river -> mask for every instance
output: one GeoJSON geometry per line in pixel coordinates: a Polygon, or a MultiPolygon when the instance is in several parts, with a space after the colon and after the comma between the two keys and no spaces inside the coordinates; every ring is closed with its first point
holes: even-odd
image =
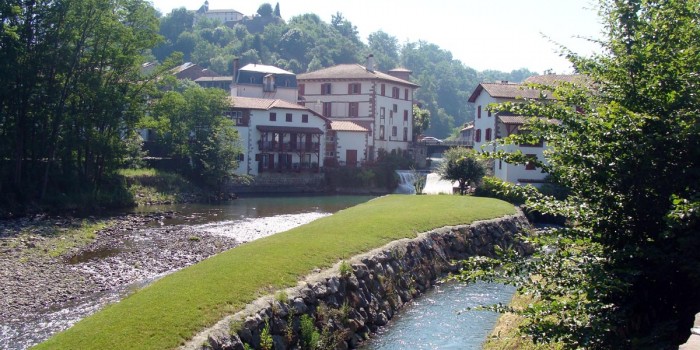
{"type": "MultiPolygon", "coordinates": [[[[140,217],[151,217],[146,221],[137,221],[133,226],[99,235],[95,242],[70,259],[52,261],[46,268],[45,275],[38,274],[43,268],[28,269],[24,275],[31,275],[24,298],[6,294],[10,304],[27,303],[12,312],[6,310],[0,320],[0,348],[14,350],[26,349],[69,327],[81,319],[159,278],[212,255],[240,244],[290,229],[369,200],[371,196],[294,196],[243,197],[220,205],[187,204],[141,207],[132,212],[140,217]],[[30,307],[34,299],[42,299],[35,289],[37,285],[50,287],[64,283],[85,285],[79,289],[79,297],[40,308],[30,307]]],[[[364,349],[405,349],[408,343],[413,348],[467,349],[478,348],[498,316],[492,313],[471,311],[457,316],[455,311],[483,303],[506,302],[513,292],[502,286],[481,284],[466,286],[453,283],[439,286],[409,306],[364,349]]],[[[5,275],[13,283],[19,280],[23,271],[14,271],[5,275]]],[[[27,265],[17,263],[17,269],[27,265]]]]}

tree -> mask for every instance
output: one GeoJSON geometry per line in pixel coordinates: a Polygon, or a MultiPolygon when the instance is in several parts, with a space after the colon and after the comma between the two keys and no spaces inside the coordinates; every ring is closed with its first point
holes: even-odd
{"type": "Polygon", "coordinates": [[[280,2],[276,3],[275,7],[273,12],[275,16],[281,18],[281,15],[279,3],[280,2]]]}
{"type": "Polygon", "coordinates": [[[399,63],[399,48],[398,39],[380,30],[369,35],[368,40],[370,53],[374,54],[376,65],[375,69],[382,71],[387,71],[397,67],[399,63]]]}
{"type": "Polygon", "coordinates": [[[425,130],[427,130],[430,126],[430,110],[420,108],[418,105],[413,105],[413,135],[415,140],[415,136],[423,134],[425,130]]]}
{"type": "Polygon", "coordinates": [[[147,2],[139,0],[79,0],[67,2],[43,1],[13,1],[0,4],[0,94],[0,157],[5,163],[0,172],[0,182],[12,184],[4,189],[4,196],[21,203],[42,202],[53,194],[86,192],[96,198],[107,179],[116,169],[125,155],[127,147],[122,137],[132,131],[136,120],[144,111],[148,80],[140,75],[141,54],[158,44],[156,11],[147,2]]]}
{"type": "Polygon", "coordinates": [[[223,116],[223,111],[229,107],[225,92],[219,89],[205,89],[194,83],[179,82],[160,97],[154,105],[152,115],[143,119],[141,126],[152,130],[156,133],[158,141],[170,157],[187,161],[183,168],[187,170],[185,174],[197,181],[212,187],[218,186],[233,177],[233,172],[238,166],[237,158],[241,151],[237,133],[231,121],[223,116]]]}
{"type": "Polygon", "coordinates": [[[461,147],[451,148],[444,152],[443,157],[443,162],[438,170],[438,172],[443,179],[453,181],[458,181],[461,195],[467,194],[466,188],[468,184],[479,184],[486,173],[486,168],[479,156],[474,150],[461,147]]]}
{"type": "MultiPolygon", "coordinates": [[[[686,340],[694,314],[700,310],[700,275],[696,272],[700,263],[700,219],[700,126],[700,98],[698,94],[700,63],[700,1],[693,0],[630,1],[601,1],[608,37],[601,43],[606,53],[589,59],[568,53],[577,70],[588,77],[590,83],[540,87],[557,98],[557,102],[545,104],[526,102],[501,105],[498,109],[525,116],[547,116],[558,119],[561,123],[549,123],[534,117],[528,125],[529,133],[507,138],[503,143],[525,143],[542,137],[551,148],[542,166],[555,182],[569,188],[568,199],[556,200],[531,190],[524,191],[529,198],[526,206],[544,213],[565,216],[568,223],[564,228],[528,237],[538,249],[533,258],[525,260],[511,252],[504,254],[501,261],[474,259],[471,266],[483,268],[467,277],[482,273],[492,277],[500,272],[523,293],[535,296],[535,302],[519,312],[528,319],[522,330],[536,341],[559,341],[569,348],[673,348],[686,340]]],[[[509,162],[525,163],[525,155],[504,153],[497,155],[509,162]]]]}
{"type": "Polygon", "coordinates": [[[262,3],[264,4],[260,5],[256,13],[262,17],[271,17],[273,13],[273,9],[270,3],[262,3]]]}

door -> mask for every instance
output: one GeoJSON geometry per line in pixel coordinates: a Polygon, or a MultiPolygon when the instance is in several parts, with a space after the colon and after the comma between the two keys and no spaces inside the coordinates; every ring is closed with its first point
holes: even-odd
{"type": "Polygon", "coordinates": [[[356,167],[357,165],[357,150],[346,150],[346,165],[350,167],[356,167]]]}

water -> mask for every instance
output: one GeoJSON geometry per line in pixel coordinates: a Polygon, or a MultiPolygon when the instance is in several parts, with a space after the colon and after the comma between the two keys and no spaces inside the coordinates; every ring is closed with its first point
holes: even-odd
{"type": "MultiPolygon", "coordinates": [[[[109,291],[90,293],[75,300],[43,311],[32,312],[16,320],[0,320],[0,349],[25,349],[46,339],[52,335],[67,328],[110,303],[118,302],[123,297],[176,270],[172,267],[164,266],[158,271],[148,271],[125,265],[122,257],[126,254],[153,254],[157,260],[160,248],[154,247],[153,238],[168,239],[168,230],[186,227],[234,239],[239,242],[247,242],[296,227],[344,209],[371,200],[373,196],[324,196],[278,195],[261,197],[246,197],[220,204],[183,204],[152,206],[134,209],[134,212],[143,214],[156,213],[167,213],[162,221],[123,235],[120,245],[85,252],[70,259],[67,263],[71,269],[95,269],[102,278],[110,279],[103,271],[127,271],[135,276],[132,280],[136,281],[126,285],[115,282],[115,287],[109,291]]],[[[177,256],[178,252],[169,252],[168,257],[177,256]]]]}
{"type": "Polygon", "coordinates": [[[363,350],[444,349],[457,349],[461,350],[480,349],[486,338],[493,328],[500,314],[489,311],[475,310],[463,311],[468,308],[499,303],[507,304],[514,293],[514,287],[481,282],[469,285],[465,285],[454,282],[449,282],[438,286],[403,308],[390,322],[386,327],[382,327],[375,336],[359,348],[363,350]]]}
{"type": "Polygon", "coordinates": [[[416,192],[414,185],[416,181],[416,177],[414,172],[409,170],[396,170],[396,174],[398,175],[399,179],[399,183],[395,192],[399,194],[415,194],[416,192]]]}

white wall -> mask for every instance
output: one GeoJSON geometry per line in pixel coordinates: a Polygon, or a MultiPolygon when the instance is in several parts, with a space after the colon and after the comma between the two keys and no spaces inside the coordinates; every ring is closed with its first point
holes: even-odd
{"type": "Polygon", "coordinates": [[[344,165],[347,160],[346,157],[346,150],[357,150],[357,160],[359,164],[367,160],[366,156],[368,139],[368,133],[362,132],[338,131],[336,132],[337,138],[337,152],[336,156],[339,162],[344,165]]]}
{"type": "Polygon", "coordinates": [[[281,99],[296,104],[298,101],[298,92],[296,88],[280,87],[279,85],[273,92],[267,92],[263,91],[263,86],[259,84],[257,85],[237,84],[235,87],[235,96],[256,98],[275,99],[281,99]]]}
{"type": "MultiPolygon", "coordinates": [[[[359,102],[358,118],[352,118],[352,120],[373,122],[372,136],[368,141],[368,146],[373,146],[375,157],[380,148],[390,151],[394,149],[407,150],[413,134],[412,125],[413,89],[409,88],[408,100],[404,100],[406,86],[379,80],[371,81],[347,81],[337,82],[331,81],[331,95],[321,95],[321,85],[327,82],[317,81],[299,81],[300,84],[304,84],[304,97],[306,101],[306,107],[323,114],[323,102],[332,102],[331,115],[327,117],[337,120],[349,117],[348,102],[359,102]],[[385,118],[383,124],[385,128],[384,140],[379,140],[381,120],[380,113],[382,106],[385,110],[385,118]],[[348,85],[353,83],[361,83],[361,89],[360,94],[348,94],[348,85]],[[392,98],[392,90],[395,86],[399,88],[399,99],[392,98]],[[407,141],[403,141],[403,128],[407,128],[407,141]],[[397,126],[397,136],[392,136],[392,126],[397,126]],[[385,84],[385,96],[381,95],[381,84],[385,84]],[[394,103],[397,105],[397,112],[391,117],[394,103]],[[374,110],[371,101],[373,95],[375,99],[374,110]],[[403,118],[405,110],[407,114],[407,122],[403,118]]],[[[340,154],[340,146],[345,146],[342,140],[338,142],[340,154]]]]}
{"type": "MultiPolygon", "coordinates": [[[[262,153],[259,149],[258,142],[261,138],[261,132],[255,128],[259,125],[264,126],[275,126],[317,128],[324,131],[319,140],[314,137],[314,142],[320,142],[319,149],[320,158],[317,158],[315,152],[312,156],[311,162],[317,163],[322,167],[325,149],[324,135],[326,131],[326,121],[307,110],[302,110],[274,108],[269,110],[251,110],[250,117],[250,122],[248,127],[237,127],[241,140],[241,144],[245,150],[245,161],[240,164],[236,174],[242,175],[245,174],[254,176],[259,174],[258,169],[258,163],[255,159],[256,154],[262,153]],[[270,113],[276,113],[276,121],[273,122],[269,120],[270,113]],[[292,113],[292,122],[286,122],[286,113],[292,113]],[[302,114],[308,115],[308,123],[302,123],[302,114]]],[[[292,163],[300,162],[299,155],[294,153],[288,153],[292,155],[292,163]]]]}
{"type": "MultiPolygon", "coordinates": [[[[484,89],[474,102],[475,114],[475,122],[473,131],[474,139],[474,149],[478,151],[493,151],[496,149],[485,146],[488,142],[485,139],[487,127],[492,129],[492,140],[496,137],[503,137],[507,136],[506,130],[505,126],[501,124],[497,125],[496,121],[495,112],[489,118],[486,108],[490,103],[499,103],[509,101],[508,99],[500,99],[491,97],[484,89]],[[481,142],[476,142],[476,134],[477,130],[481,130],[481,142]],[[482,111],[481,118],[478,118],[478,106],[481,106],[482,111]],[[500,128],[497,134],[497,127],[500,128]]],[[[513,183],[519,183],[523,180],[530,180],[541,181],[548,175],[542,172],[540,168],[532,170],[526,170],[525,165],[515,165],[496,160],[493,169],[495,177],[513,183]]],[[[510,145],[499,148],[507,152],[514,152],[519,150],[524,154],[535,154],[539,160],[543,160],[543,152],[547,147],[531,147],[516,145],[510,145]]],[[[538,184],[533,185],[538,186],[538,184]]]]}

